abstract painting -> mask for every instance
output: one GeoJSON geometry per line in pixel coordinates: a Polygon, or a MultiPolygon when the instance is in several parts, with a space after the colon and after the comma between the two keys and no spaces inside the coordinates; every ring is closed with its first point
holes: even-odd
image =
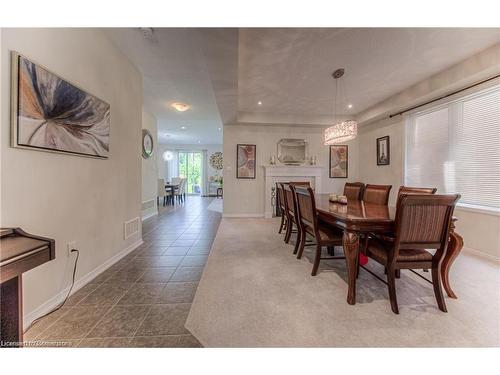
{"type": "Polygon", "coordinates": [[[108,158],[109,148],[110,120],[110,108],[109,104],[86,92],[20,55],[13,53],[12,58],[13,75],[12,136],[12,143],[14,147],[19,147],[104,158],[108,158]]]}
{"type": "Polygon", "coordinates": [[[348,178],[348,145],[332,145],[330,147],[329,170],[329,178],[348,178]]]}
{"type": "Polygon", "coordinates": [[[256,145],[238,144],[237,147],[237,178],[252,179],[256,178],[256,145]]]}
{"type": "Polygon", "coordinates": [[[389,165],[390,163],[390,140],[389,136],[383,136],[385,137],[377,138],[376,142],[377,150],[377,165],[389,165]]]}

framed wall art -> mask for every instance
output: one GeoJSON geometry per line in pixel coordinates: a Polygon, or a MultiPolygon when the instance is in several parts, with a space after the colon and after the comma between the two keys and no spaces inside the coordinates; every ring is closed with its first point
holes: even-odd
{"type": "Polygon", "coordinates": [[[377,165],[389,165],[390,163],[390,140],[389,136],[385,136],[383,137],[377,138],[376,142],[377,154],[377,165]]]}
{"type": "Polygon", "coordinates": [[[348,145],[330,145],[329,162],[329,178],[348,178],[348,145]]]}
{"type": "Polygon", "coordinates": [[[256,145],[242,144],[237,144],[237,178],[246,179],[255,179],[256,175],[256,145]]]}
{"type": "Polygon", "coordinates": [[[102,100],[60,77],[16,52],[11,52],[12,83],[11,88],[11,146],[16,147],[37,150],[72,154],[100,158],[107,158],[109,153],[110,119],[110,105],[102,100]]]}

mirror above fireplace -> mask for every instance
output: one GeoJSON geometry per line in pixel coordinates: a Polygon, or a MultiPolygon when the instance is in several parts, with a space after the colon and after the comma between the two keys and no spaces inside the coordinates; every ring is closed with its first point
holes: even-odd
{"type": "Polygon", "coordinates": [[[307,150],[307,142],[302,139],[281,139],[277,144],[277,151],[278,159],[282,164],[289,165],[300,165],[304,164],[306,160],[307,150]]]}

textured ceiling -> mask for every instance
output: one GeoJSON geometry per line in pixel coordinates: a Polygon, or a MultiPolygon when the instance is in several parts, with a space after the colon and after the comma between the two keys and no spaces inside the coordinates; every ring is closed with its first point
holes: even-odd
{"type": "Polygon", "coordinates": [[[344,67],[346,72],[341,82],[341,97],[345,98],[345,102],[339,104],[338,114],[354,115],[418,82],[500,41],[500,29],[397,29],[393,28],[313,29],[275,29],[240,29],[239,37],[238,111],[248,119],[254,117],[260,121],[268,114],[276,120],[282,115],[287,121],[313,123],[322,117],[332,115],[335,82],[331,75],[336,68],[344,67]],[[352,103],[352,110],[347,109],[347,103],[352,103]]]}
{"type": "Polygon", "coordinates": [[[222,132],[218,130],[222,125],[203,51],[203,34],[197,29],[184,28],[180,29],[166,28],[154,29],[152,40],[146,39],[138,28],[126,28],[124,29],[104,29],[113,41],[131,60],[141,72],[143,76],[144,104],[145,109],[154,115],[158,120],[159,127],[158,138],[159,143],[190,144],[195,144],[199,142],[205,144],[222,144],[222,132]],[[185,112],[178,112],[169,106],[175,102],[181,102],[189,104],[192,108],[185,112]]]}
{"type": "Polygon", "coordinates": [[[189,29],[155,28],[152,39],[145,39],[140,29],[104,29],[112,40],[131,60],[143,74],[144,107],[159,119],[159,143],[189,143],[222,144],[221,124],[248,123],[325,124],[331,121],[333,109],[334,81],[330,74],[340,66],[347,72],[341,82],[341,96],[346,101],[338,103],[338,113],[351,117],[416,83],[500,42],[500,29],[386,28],[329,28],[305,29],[301,28],[205,29],[189,29]],[[192,105],[191,110],[181,113],[175,111],[168,106],[177,100],[192,105]],[[353,105],[352,109],[346,108],[349,102],[353,105]]]}

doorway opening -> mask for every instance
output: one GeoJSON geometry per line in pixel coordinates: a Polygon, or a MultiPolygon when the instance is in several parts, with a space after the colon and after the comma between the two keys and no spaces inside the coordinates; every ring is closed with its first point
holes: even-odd
{"type": "Polygon", "coordinates": [[[178,167],[179,177],[187,179],[186,186],[186,193],[190,195],[201,195],[202,191],[203,162],[202,152],[198,151],[179,151],[178,156],[178,167]]]}

